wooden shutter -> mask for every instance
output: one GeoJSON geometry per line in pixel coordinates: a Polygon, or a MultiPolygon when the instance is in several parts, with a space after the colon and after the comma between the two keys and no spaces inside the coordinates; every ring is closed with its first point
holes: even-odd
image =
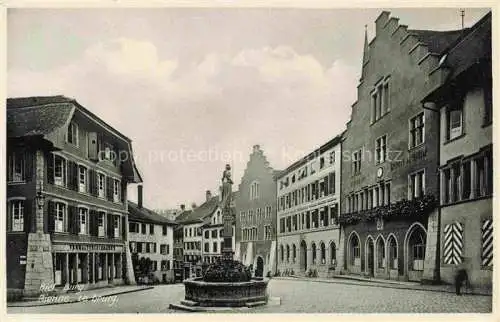
{"type": "Polygon", "coordinates": [[[329,195],[329,183],[328,176],[326,176],[326,178],[325,176],[323,180],[324,182],[324,194],[325,196],[329,195]]]}
{"type": "Polygon", "coordinates": [[[107,236],[110,238],[114,237],[113,236],[113,215],[109,213],[107,215],[107,236]]]}
{"type": "Polygon", "coordinates": [[[108,201],[113,201],[113,183],[114,179],[111,177],[107,177],[106,180],[106,193],[108,201]]]}
{"type": "Polygon", "coordinates": [[[12,229],[12,204],[11,202],[7,202],[7,231],[11,231],[12,229]]]}
{"type": "Polygon", "coordinates": [[[127,183],[123,179],[122,177],[121,186],[121,193],[120,191],[121,202],[124,204],[127,193],[127,183]]]}
{"type": "Polygon", "coordinates": [[[98,142],[97,133],[95,132],[89,132],[88,135],[88,155],[90,160],[97,161],[98,159],[98,142]]]}
{"type": "Polygon", "coordinates": [[[73,190],[78,191],[79,181],[78,164],[72,161],[68,161],[68,187],[73,190]]]}
{"type": "Polygon", "coordinates": [[[49,201],[48,203],[47,212],[44,217],[46,224],[44,222],[44,226],[46,230],[46,232],[50,233],[54,232],[55,228],[55,205],[53,201],[49,201]]]}
{"type": "Polygon", "coordinates": [[[96,236],[95,229],[95,223],[97,214],[96,210],[89,210],[89,219],[88,223],[89,227],[89,234],[92,236],[96,236]]]}
{"type": "Polygon", "coordinates": [[[54,156],[50,151],[47,155],[46,161],[47,163],[47,182],[50,184],[54,184],[54,156]]]}
{"type": "Polygon", "coordinates": [[[27,150],[24,154],[25,166],[24,173],[25,171],[24,177],[25,175],[25,181],[28,182],[32,181],[33,178],[34,156],[32,152],[33,151],[27,150]]]}
{"type": "Polygon", "coordinates": [[[24,202],[24,231],[28,233],[30,232],[34,232],[35,227],[34,229],[33,225],[35,220],[35,215],[33,212],[34,208],[32,207],[32,203],[35,201],[32,199],[26,199],[24,202]]]}
{"type": "Polygon", "coordinates": [[[88,174],[89,189],[89,193],[94,196],[97,196],[97,181],[96,172],[92,169],[88,169],[88,174]]]}
{"type": "Polygon", "coordinates": [[[122,239],[125,240],[126,238],[126,229],[128,229],[128,227],[126,227],[126,217],[124,216],[122,216],[121,225],[122,235],[122,239]]]}
{"type": "Polygon", "coordinates": [[[76,217],[77,219],[76,212],[76,207],[74,206],[68,206],[68,210],[67,208],[68,214],[68,232],[71,233],[75,233],[77,227],[74,226],[78,226],[76,224],[76,217]]]}

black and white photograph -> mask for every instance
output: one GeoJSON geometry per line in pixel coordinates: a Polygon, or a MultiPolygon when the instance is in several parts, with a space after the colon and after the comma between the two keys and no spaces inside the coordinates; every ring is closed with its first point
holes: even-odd
{"type": "Polygon", "coordinates": [[[493,88],[498,44],[492,37],[492,26],[498,26],[497,9],[489,5],[449,3],[449,7],[345,6],[274,5],[247,6],[227,2],[223,5],[168,5],[168,1],[125,6],[118,1],[80,2],[80,6],[2,5],[5,30],[5,137],[3,153],[5,198],[2,225],[5,229],[3,290],[7,316],[26,319],[37,314],[133,314],[137,320],[144,314],[219,314],[270,314],[483,313],[485,319],[493,315],[494,220],[493,99],[500,103],[493,88]]]}

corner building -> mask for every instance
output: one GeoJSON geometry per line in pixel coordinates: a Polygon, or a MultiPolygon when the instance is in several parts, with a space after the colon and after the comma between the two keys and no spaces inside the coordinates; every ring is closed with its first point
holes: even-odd
{"type": "Polygon", "coordinates": [[[436,256],[438,235],[438,178],[439,115],[421,107],[421,99],[437,85],[429,80],[428,74],[438,66],[440,54],[461,36],[462,31],[447,31],[415,30],[399,23],[399,19],[391,16],[389,12],[383,11],[376,20],[376,35],[369,43],[366,34],[363,54],[362,71],[358,89],[357,101],[352,105],[351,119],[348,123],[343,145],[342,172],[342,212],[340,220],[345,232],[345,257],[344,268],[347,273],[364,275],[387,279],[419,281],[437,279],[440,272],[436,256]]]}
{"type": "Polygon", "coordinates": [[[7,153],[8,157],[7,196],[7,289],[22,289],[25,296],[34,296],[40,293],[40,284],[55,284],[55,291],[62,290],[65,285],[83,284],[90,288],[135,282],[130,253],[127,243],[128,223],[127,184],[143,182],[133,159],[131,140],[113,128],[74,100],[63,96],[13,98],[7,100],[7,153]]]}
{"type": "Polygon", "coordinates": [[[340,191],[341,145],[342,135],[339,135],[305,157],[291,165],[279,174],[277,181],[278,211],[278,268],[281,274],[287,274],[304,275],[316,273],[320,277],[325,277],[339,272],[343,266],[337,264],[343,262],[343,248],[344,244],[338,220],[340,211],[340,191]]]}
{"type": "Polygon", "coordinates": [[[441,65],[429,74],[429,78],[434,80],[440,85],[423,100],[426,108],[433,110],[441,118],[440,145],[440,203],[441,209],[440,232],[440,276],[442,281],[452,283],[457,270],[462,267],[466,269],[472,287],[492,288],[493,262],[493,152],[492,131],[493,111],[492,100],[491,29],[491,11],[469,29],[465,30],[462,39],[441,55],[441,65]]]}

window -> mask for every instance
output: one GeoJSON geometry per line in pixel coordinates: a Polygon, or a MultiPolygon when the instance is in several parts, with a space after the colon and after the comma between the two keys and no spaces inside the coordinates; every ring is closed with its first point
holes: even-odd
{"type": "Polygon", "coordinates": [[[98,180],[98,197],[103,198],[105,198],[105,175],[101,173],[99,173],[97,174],[98,180]]]}
{"type": "Polygon", "coordinates": [[[329,158],[330,165],[333,165],[335,162],[335,151],[332,151],[331,153],[330,151],[329,158]]]}
{"type": "Polygon", "coordinates": [[[76,123],[72,122],[71,122],[68,127],[67,136],[67,142],[72,144],[78,146],[78,127],[76,123]]]}
{"type": "Polygon", "coordinates": [[[25,161],[24,154],[17,152],[10,154],[8,160],[8,181],[11,182],[20,182],[24,180],[24,175],[25,161]]]}
{"type": "Polygon", "coordinates": [[[259,183],[257,182],[253,182],[250,187],[250,198],[251,200],[256,199],[258,199],[260,195],[259,187],[259,183]]]}
{"type": "Polygon", "coordinates": [[[205,243],[204,244],[204,252],[209,252],[210,251],[209,248],[209,243],[207,242],[205,243]]]}
{"type": "Polygon", "coordinates": [[[79,234],[87,234],[88,212],[88,209],[86,208],[79,208],[79,234]]]}
{"type": "Polygon", "coordinates": [[[137,246],[136,242],[130,242],[129,244],[131,253],[136,253],[137,251],[137,246]]]}
{"type": "Polygon", "coordinates": [[[65,203],[60,203],[58,202],[54,204],[55,208],[54,228],[55,232],[64,232],[65,230],[66,207],[65,203]]]}
{"type": "Polygon", "coordinates": [[[79,178],[79,192],[87,192],[87,168],[84,166],[80,165],[78,166],[79,178]]]}
{"type": "Polygon", "coordinates": [[[212,238],[217,238],[217,230],[212,230],[211,232],[212,238]]]}
{"type": "Polygon", "coordinates": [[[154,227],[155,229],[154,224],[150,224],[149,226],[150,230],[149,228],[150,232],[150,235],[153,235],[154,233],[154,227]]]}
{"type": "Polygon", "coordinates": [[[413,148],[417,146],[418,146],[424,142],[424,114],[423,112],[410,119],[410,141],[409,148],[413,148]]]}
{"type": "Polygon", "coordinates": [[[114,152],[113,151],[113,146],[110,144],[106,142],[104,142],[104,159],[107,160],[112,160],[114,152]]]}
{"type": "Polygon", "coordinates": [[[387,153],[386,146],[387,136],[385,135],[376,140],[376,163],[378,164],[383,163],[386,159],[387,153]]]}
{"type": "Polygon", "coordinates": [[[361,265],[360,258],[360,248],[359,239],[357,235],[353,235],[350,242],[350,264],[354,266],[359,266],[361,265]]]}
{"type": "Polygon", "coordinates": [[[390,111],[390,91],[389,80],[388,78],[383,82],[376,86],[371,95],[371,122],[373,123],[378,120],[388,112],[390,111]]]}
{"type": "Polygon", "coordinates": [[[12,222],[12,226],[11,230],[14,231],[23,231],[24,229],[24,200],[11,200],[10,203],[11,214],[12,222]]]}
{"type": "Polygon", "coordinates": [[[451,140],[460,136],[463,132],[463,112],[461,108],[459,109],[451,109],[447,111],[447,140],[451,140]]]}
{"type": "Polygon", "coordinates": [[[168,227],[167,225],[163,225],[162,228],[162,235],[165,236],[166,236],[168,231],[168,227]]]}
{"type": "Polygon", "coordinates": [[[150,247],[150,243],[145,243],[146,245],[145,253],[150,253],[151,251],[150,247]]]}
{"type": "Polygon", "coordinates": [[[265,216],[267,220],[268,219],[271,218],[271,214],[272,208],[271,206],[266,206],[265,210],[266,212],[265,216]]]}
{"type": "Polygon", "coordinates": [[[361,163],[361,150],[354,152],[352,156],[352,170],[353,174],[355,174],[360,173],[361,163]]]}
{"type": "Polygon", "coordinates": [[[209,230],[205,230],[204,233],[204,237],[205,239],[209,239],[210,235],[210,231],[209,230]]]}
{"type": "MultiPolygon", "coordinates": [[[[416,198],[418,198],[424,195],[425,191],[425,181],[424,170],[420,171],[410,175],[409,178],[409,198],[410,200],[416,198]]],[[[376,205],[379,205],[378,201],[376,205]]]]}
{"type": "Polygon", "coordinates": [[[146,234],[146,224],[142,223],[141,226],[141,232],[142,234],[146,234]]]}
{"type": "Polygon", "coordinates": [[[216,253],[217,251],[217,242],[213,242],[213,252],[216,253]]]}
{"type": "Polygon", "coordinates": [[[325,160],[324,157],[320,157],[320,169],[323,169],[325,164],[325,160]]]}
{"type": "Polygon", "coordinates": [[[119,202],[120,200],[120,181],[116,179],[113,179],[113,201],[115,202],[119,202]]]}
{"type": "Polygon", "coordinates": [[[313,264],[316,264],[317,253],[316,248],[316,244],[314,243],[313,242],[311,247],[312,249],[312,260],[313,264]]]}
{"type": "Polygon", "coordinates": [[[162,255],[166,255],[167,254],[166,250],[166,246],[168,245],[164,244],[161,244],[160,247],[160,252],[162,255]]]}
{"type": "Polygon", "coordinates": [[[55,155],[54,160],[54,183],[55,185],[64,186],[66,181],[66,160],[60,156],[55,155]]]}
{"type": "Polygon", "coordinates": [[[116,215],[114,215],[113,218],[113,225],[114,231],[113,237],[115,238],[119,238],[120,236],[119,231],[120,233],[120,216],[116,215]]]}
{"type": "Polygon", "coordinates": [[[105,216],[106,216],[105,212],[102,212],[102,211],[98,213],[98,236],[100,237],[104,237],[105,235],[105,216]]]}

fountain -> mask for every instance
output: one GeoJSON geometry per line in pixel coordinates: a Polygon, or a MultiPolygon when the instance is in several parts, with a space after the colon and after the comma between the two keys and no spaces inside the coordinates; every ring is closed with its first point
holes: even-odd
{"type": "Polygon", "coordinates": [[[231,209],[232,191],[231,167],[226,165],[222,178],[222,200],[221,205],[224,225],[223,232],[223,240],[222,258],[215,263],[210,264],[204,272],[202,277],[184,280],[185,290],[185,299],[178,304],[171,304],[169,308],[191,311],[206,311],[211,309],[222,308],[252,307],[267,304],[269,298],[267,292],[267,285],[270,280],[260,277],[252,277],[251,269],[240,262],[233,259],[234,254],[232,248],[232,226],[234,219],[231,209]]]}

